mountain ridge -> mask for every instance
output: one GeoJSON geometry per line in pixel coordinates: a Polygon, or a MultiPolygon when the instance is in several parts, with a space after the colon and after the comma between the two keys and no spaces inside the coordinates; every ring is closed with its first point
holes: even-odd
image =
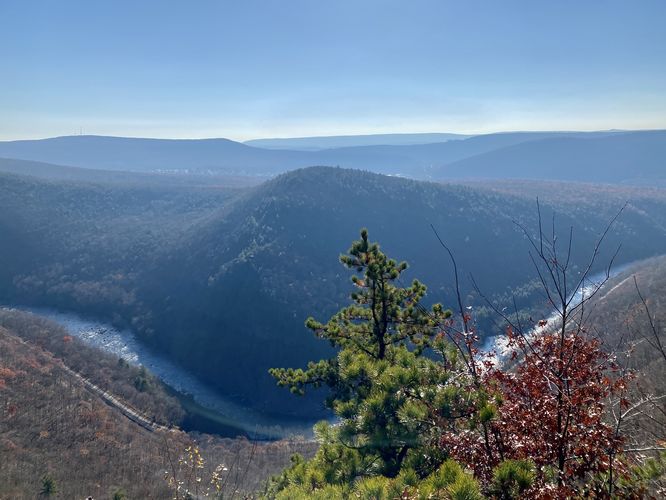
{"type": "MultiPolygon", "coordinates": [[[[7,265],[0,269],[0,298],[94,314],[124,328],[132,328],[142,339],[233,399],[263,411],[284,415],[321,415],[321,403],[316,397],[304,400],[286,399],[265,370],[274,366],[296,366],[328,354],[328,348],[312,337],[302,324],[309,314],[323,321],[347,301],[351,284],[338,259],[363,227],[368,227],[372,241],[379,241],[390,256],[410,262],[408,274],[430,286],[426,300],[451,305],[455,299],[450,266],[429,227],[432,223],[457,256],[465,302],[473,306],[481,335],[499,329],[467,279],[472,272],[483,292],[500,302],[515,292],[520,308],[535,306],[526,243],[515,222],[534,228],[535,212],[534,199],[491,190],[393,177],[360,170],[314,166],[282,174],[261,185],[238,192],[71,184],[8,174],[0,174],[0,230],[11,237],[0,240],[0,256],[7,265]]],[[[611,199],[603,189],[590,194],[585,205],[580,204],[581,188],[564,184],[541,205],[546,220],[556,211],[558,228],[574,228],[576,246],[571,262],[585,263],[598,235],[628,197],[619,186],[611,199]]],[[[666,247],[666,194],[658,190],[631,201],[598,258],[602,263],[622,241],[620,262],[652,256],[666,247]]]]}
{"type": "Polygon", "coordinates": [[[471,138],[474,134],[442,133],[388,133],[386,134],[371,134],[320,136],[303,137],[263,138],[243,141],[244,144],[269,149],[318,150],[345,147],[383,145],[411,145],[432,143],[471,138]]]}
{"type": "Polygon", "coordinates": [[[637,178],[647,182],[656,180],[666,182],[666,131],[655,130],[639,133],[618,133],[611,136],[593,137],[583,139],[579,137],[551,137],[511,145],[475,155],[450,163],[431,172],[432,176],[438,178],[457,178],[470,177],[485,178],[498,177],[496,171],[499,165],[504,165],[500,176],[508,178],[575,181],[587,182],[600,180],[599,169],[603,169],[606,182],[627,182],[637,178]]]}
{"type": "MultiPolygon", "coordinates": [[[[587,172],[580,172],[580,162],[591,156],[590,147],[581,149],[576,141],[564,141],[564,137],[591,140],[606,138],[606,144],[628,144],[626,137],[651,138],[653,142],[639,141],[623,154],[628,158],[635,157],[649,164],[651,170],[645,173],[643,182],[649,182],[656,174],[653,165],[666,160],[664,131],[597,132],[524,132],[489,134],[437,143],[405,145],[369,145],[305,151],[259,148],[225,139],[144,139],[97,136],[69,136],[40,140],[0,142],[0,157],[95,169],[209,175],[273,176],[293,169],[319,165],[361,169],[387,174],[423,179],[454,179],[474,177],[536,177],[531,171],[531,164],[534,160],[555,162],[560,157],[559,169],[554,167],[544,174],[559,180],[581,180],[563,176],[568,164],[575,164],[578,168],[569,168],[568,172],[576,172],[587,180],[602,182],[616,182],[617,176],[610,176],[602,169],[594,166],[604,159],[599,151],[587,172]],[[547,139],[562,138],[564,150],[554,152],[547,139]],[[507,147],[515,147],[507,151],[526,151],[518,160],[506,152],[507,147]],[[512,166],[519,162],[520,170],[512,166]]],[[[634,168],[643,168],[639,162],[634,168]]]]}

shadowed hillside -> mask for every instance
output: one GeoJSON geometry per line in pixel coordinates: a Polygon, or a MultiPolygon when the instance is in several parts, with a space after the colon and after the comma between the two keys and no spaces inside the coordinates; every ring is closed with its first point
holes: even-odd
{"type": "MultiPolygon", "coordinates": [[[[482,305],[467,277],[472,272],[485,293],[500,300],[510,300],[511,292],[516,292],[519,305],[528,306],[541,302],[529,283],[532,278],[526,244],[513,218],[533,228],[536,215],[534,201],[475,190],[454,185],[440,186],[346,170],[316,168],[285,174],[233,203],[233,210],[197,228],[161,269],[176,271],[164,281],[177,284],[149,309],[163,311],[155,320],[155,332],[189,331],[187,345],[174,333],[172,350],[184,361],[195,359],[204,345],[217,347],[210,357],[216,361],[190,365],[226,390],[248,383],[265,397],[266,409],[279,407],[283,401],[269,397],[272,381],[259,370],[259,366],[292,365],[322,354],[323,347],[309,336],[301,324],[310,313],[323,318],[340,307],[350,291],[348,277],[336,260],[339,253],[346,248],[349,236],[364,225],[388,252],[410,262],[409,278],[419,277],[430,287],[427,301],[453,305],[452,272],[447,256],[439,246],[431,230],[432,223],[451,246],[461,266],[465,303],[482,305]],[[239,354],[254,362],[220,379],[215,379],[213,367],[231,365],[239,354]]],[[[599,263],[603,263],[621,240],[624,244],[620,259],[627,262],[645,253],[653,254],[666,240],[661,213],[666,200],[658,198],[648,217],[643,213],[641,200],[627,210],[620,223],[614,228],[599,263]],[[638,232],[645,235],[640,242],[628,235],[638,232]]],[[[575,263],[585,263],[599,233],[623,203],[603,205],[600,197],[598,210],[579,211],[576,204],[546,204],[545,211],[558,211],[558,226],[564,230],[573,225],[576,239],[575,263]]],[[[481,309],[478,315],[479,326],[484,333],[494,328],[491,315],[481,309]]],[[[162,270],[154,285],[165,278],[162,270]]]]}
{"type": "Polygon", "coordinates": [[[666,185],[666,131],[652,131],[639,133],[617,134],[604,137],[560,137],[548,138],[516,144],[466,158],[432,170],[431,175],[435,178],[507,178],[638,184],[649,185],[666,185]]]}
{"type": "MultiPolygon", "coordinates": [[[[325,353],[327,348],[311,337],[302,324],[308,314],[324,319],[344,302],[350,291],[349,278],[336,259],[363,225],[388,252],[411,263],[409,278],[420,278],[430,287],[426,301],[453,305],[452,268],[429,225],[434,225],[459,260],[464,303],[474,306],[481,335],[496,333],[495,319],[470,285],[471,272],[484,293],[502,306],[515,295],[520,308],[544,307],[531,273],[526,242],[515,220],[534,230],[536,218],[534,198],[457,185],[437,185],[357,171],[322,167],[295,171],[244,192],[203,189],[128,188],[48,182],[14,176],[2,177],[0,227],[13,237],[2,240],[0,254],[6,264],[0,272],[3,299],[90,313],[133,329],[145,340],[235,400],[270,413],[300,415],[319,414],[319,399],[300,400],[285,398],[266,371],[271,366],[298,366],[325,353]]],[[[621,241],[620,263],[655,255],[666,246],[666,200],[661,190],[633,199],[631,190],[618,189],[613,200],[603,191],[592,190],[581,205],[574,185],[562,184],[557,194],[541,203],[546,221],[557,211],[557,227],[566,232],[572,225],[576,244],[572,260],[578,267],[586,262],[600,232],[626,200],[631,201],[609,235],[598,261],[600,270],[621,241]]]]}

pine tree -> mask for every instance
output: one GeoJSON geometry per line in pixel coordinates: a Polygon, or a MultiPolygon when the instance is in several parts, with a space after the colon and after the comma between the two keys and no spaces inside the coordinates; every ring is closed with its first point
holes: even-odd
{"type": "Polygon", "coordinates": [[[318,424],[316,430],[322,445],[312,462],[299,460],[278,480],[277,489],[292,484],[307,484],[314,489],[332,485],[350,485],[359,476],[382,475],[392,479],[405,470],[415,471],[421,479],[436,471],[445,459],[440,450],[438,421],[433,414],[455,416],[470,398],[459,390],[460,377],[466,373],[460,366],[455,352],[444,341],[439,328],[451,315],[438,304],[427,310],[421,304],[427,288],[416,279],[408,286],[401,286],[401,276],[408,264],[388,258],[376,243],[370,243],[365,228],[347,254],[339,257],[343,265],[362,274],[351,279],[355,289],[351,295],[352,303],[338,312],[325,325],[309,317],[305,325],[318,337],[327,340],[339,350],[336,357],[308,363],[307,369],[279,368],[270,371],[280,385],[302,395],[308,387],[326,387],[331,391],[326,403],[339,418],[339,425],[318,424]],[[438,361],[424,354],[428,351],[441,353],[442,359],[438,361]]]}
{"type": "Polygon", "coordinates": [[[57,486],[55,480],[49,475],[44,475],[41,480],[42,486],[40,493],[40,495],[49,498],[53,496],[57,493],[57,486]]]}
{"type": "Polygon", "coordinates": [[[113,495],[112,500],[126,500],[126,495],[123,490],[116,490],[113,495]]]}

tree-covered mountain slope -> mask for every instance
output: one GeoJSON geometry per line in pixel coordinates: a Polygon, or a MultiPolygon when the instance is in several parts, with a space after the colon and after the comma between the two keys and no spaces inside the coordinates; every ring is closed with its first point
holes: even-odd
{"type": "Polygon", "coordinates": [[[104,183],[66,182],[0,173],[0,263],[0,287],[4,300],[31,300],[33,290],[39,290],[39,296],[50,295],[53,305],[67,305],[74,298],[82,308],[91,307],[90,314],[99,312],[95,304],[104,302],[106,310],[112,302],[118,314],[132,301],[133,289],[132,280],[142,272],[162,248],[174,243],[193,222],[218,208],[237,195],[237,190],[226,188],[167,186],[144,184],[119,185],[104,183]],[[66,304],[58,303],[60,295],[68,297],[66,304]],[[28,285],[25,296],[19,291],[28,285]]]}
{"type": "MultiPolygon", "coordinates": [[[[24,330],[41,337],[57,336],[62,343],[62,331],[31,316],[6,318],[2,314],[0,321],[0,395],[2,402],[2,418],[0,422],[0,497],[15,499],[39,498],[47,478],[61,498],[85,498],[89,496],[111,498],[114,494],[123,492],[135,498],[163,498],[169,493],[162,479],[161,454],[166,438],[175,446],[181,449],[186,441],[181,433],[162,435],[150,432],[123,416],[118,410],[107,405],[99,396],[87,389],[82,380],[71,373],[58,357],[34,342],[25,342],[18,332],[24,330]]],[[[120,398],[121,384],[118,375],[123,370],[115,363],[104,366],[104,377],[115,378],[112,384],[120,398]]],[[[153,397],[146,393],[142,396],[148,401],[153,397]]],[[[81,356],[90,356],[91,352],[82,352],[81,356]]],[[[71,352],[79,346],[68,346],[71,352]]]]}
{"type": "MultiPolygon", "coordinates": [[[[350,291],[349,280],[337,262],[337,255],[347,247],[349,238],[362,226],[389,252],[410,262],[409,278],[418,277],[430,287],[426,301],[453,304],[453,277],[450,262],[431,231],[431,223],[453,249],[461,269],[466,304],[484,305],[470,285],[468,274],[472,273],[485,294],[507,300],[511,291],[517,291],[519,304],[536,302],[527,245],[514,219],[534,229],[536,218],[535,201],[452,185],[443,186],[342,169],[312,168],[283,175],[236,201],[229,212],[194,229],[192,238],[185,241],[161,267],[155,283],[169,282],[173,286],[149,309],[163,311],[155,321],[157,331],[189,331],[187,344],[175,333],[173,351],[181,354],[183,361],[196,358],[201,345],[217,346],[210,358],[220,361],[197,363],[197,369],[207,378],[213,378],[214,366],[233,364],[239,353],[266,366],[294,363],[321,354],[322,345],[307,336],[301,322],[310,314],[326,317],[342,304],[350,291]],[[164,281],[164,270],[175,272],[164,281]],[[193,311],[183,317],[182,307],[193,311]]],[[[627,262],[647,253],[652,256],[666,241],[666,233],[663,228],[666,200],[640,200],[626,209],[620,222],[613,228],[599,263],[606,261],[619,243],[623,244],[620,260],[627,262]]],[[[579,266],[587,261],[598,236],[623,202],[607,205],[598,199],[599,210],[579,211],[575,205],[550,203],[543,207],[549,220],[552,209],[560,213],[557,224],[564,231],[573,225],[576,242],[573,259],[579,266]]],[[[256,389],[260,393],[269,389],[271,382],[253,363],[242,369],[256,389]]],[[[485,333],[493,326],[481,310],[478,318],[485,333]]],[[[275,408],[281,403],[266,397],[267,408],[275,408]]],[[[234,381],[227,389],[239,386],[234,381]]]]}
{"type": "Polygon", "coordinates": [[[631,368],[639,371],[648,390],[661,395],[666,389],[666,255],[640,261],[631,266],[605,284],[593,301],[588,322],[593,332],[601,337],[608,348],[618,351],[621,361],[631,368]]]}
{"type": "Polygon", "coordinates": [[[131,186],[176,187],[218,187],[237,188],[257,185],[267,179],[259,176],[209,175],[179,174],[94,169],[66,166],[27,160],[0,158],[0,172],[10,174],[30,176],[42,179],[59,181],[89,183],[131,186]]]}
{"type": "Polygon", "coordinates": [[[433,168],[430,174],[435,178],[449,179],[456,178],[504,178],[619,183],[666,186],[666,131],[646,131],[597,137],[552,137],[506,146],[433,168]]]}
{"type": "Polygon", "coordinates": [[[206,488],[216,467],[220,464],[221,486],[226,494],[252,494],[261,489],[267,478],[288,464],[290,456],[297,450],[311,456],[315,443],[291,441],[251,443],[245,439],[227,439],[205,434],[186,433],[176,429],[152,428],[137,424],[84,382],[93,382],[118,402],[151,414],[170,400],[150,375],[67,337],[65,331],[57,325],[30,314],[0,309],[0,498],[18,500],[48,497],[45,487],[47,480],[53,498],[125,498],[156,499],[171,498],[174,493],[165,480],[165,469],[183,483],[183,488],[195,489],[197,477],[202,477],[206,488]],[[187,447],[201,451],[202,464],[193,477],[178,459],[187,458],[187,447]],[[138,382],[149,380],[148,388],[138,382]]]}
{"type": "MultiPolygon", "coordinates": [[[[516,222],[536,231],[535,198],[468,186],[420,182],[354,170],[318,167],[294,171],[245,191],[199,189],[127,188],[40,181],[16,176],[2,176],[0,195],[0,229],[8,236],[0,242],[2,299],[44,304],[102,316],[134,329],[141,337],[234,399],[267,412],[298,415],[316,414],[321,405],[317,398],[301,400],[284,397],[266,371],[272,366],[297,366],[326,354],[326,345],[312,338],[302,324],[309,314],[323,320],[345,303],[351,290],[349,278],[336,259],[363,226],[392,255],[411,263],[405,279],[420,278],[429,288],[426,301],[454,305],[452,266],[432,231],[431,223],[451,248],[459,263],[464,304],[474,307],[481,335],[496,333],[492,317],[470,282],[471,273],[484,294],[499,304],[509,303],[515,294],[519,307],[545,306],[537,294],[526,241],[516,222]]],[[[599,235],[626,200],[630,202],[609,233],[598,260],[600,270],[622,242],[617,262],[627,262],[661,253],[666,246],[666,197],[660,189],[635,199],[618,187],[617,197],[609,201],[605,192],[590,190],[583,205],[564,183],[558,195],[542,201],[543,218],[550,223],[552,212],[564,238],[572,226],[575,244],[571,260],[577,270],[587,262],[599,235]]]]}

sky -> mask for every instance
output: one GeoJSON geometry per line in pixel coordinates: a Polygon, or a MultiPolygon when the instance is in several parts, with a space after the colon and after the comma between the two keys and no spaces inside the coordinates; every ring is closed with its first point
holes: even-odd
{"type": "Polygon", "coordinates": [[[666,129],[666,1],[660,0],[523,0],[430,0],[267,0],[219,1],[119,0],[0,0],[0,140],[82,134],[176,138],[223,137],[239,140],[258,138],[351,134],[425,132],[483,133],[514,130],[666,129]]]}

